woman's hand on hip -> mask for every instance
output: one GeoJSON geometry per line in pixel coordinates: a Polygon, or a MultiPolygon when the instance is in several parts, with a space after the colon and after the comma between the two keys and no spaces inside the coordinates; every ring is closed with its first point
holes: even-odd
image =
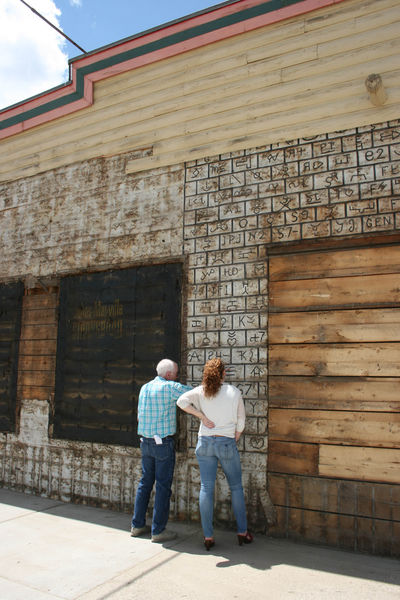
{"type": "Polygon", "coordinates": [[[211,429],[215,427],[215,423],[209,419],[204,415],[201,418],[202,423],[206,426],[206,427],[211,429]]]}

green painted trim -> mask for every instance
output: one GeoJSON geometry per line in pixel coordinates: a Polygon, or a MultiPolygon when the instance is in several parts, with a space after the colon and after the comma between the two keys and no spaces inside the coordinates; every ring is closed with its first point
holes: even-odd
{"type": "Polygon", "coordinates": [[[84,94],[84,79],[87,75],[110,67],[115,65],[191,39],[250,19],[259,16],[302,2],[304,0],[270,0],[256,6],[214,20],[176,33],[157,40],[98,61],[76,70],[76,92],[63,96],[14,116],[0,122],[0,130],[7,128],[74,102],[83,98],[84,94]]]}

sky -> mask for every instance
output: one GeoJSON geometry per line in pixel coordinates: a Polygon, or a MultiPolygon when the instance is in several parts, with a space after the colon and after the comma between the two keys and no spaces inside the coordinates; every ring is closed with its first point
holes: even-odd
{"type": "MultiPolygon", "coordinates": [[[[37,16],[19,0],[0,0],[0,110],[66,82],[68,78],[68,60],[83,53],[37,16]]],[[[67,35],[83,49],[88,52],[146,30],[218,4],[223,0],[30,0],[24,0],[67,35]]]]}

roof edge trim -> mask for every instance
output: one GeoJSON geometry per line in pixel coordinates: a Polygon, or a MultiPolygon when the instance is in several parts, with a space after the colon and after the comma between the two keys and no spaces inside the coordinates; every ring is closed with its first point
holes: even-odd
{"type": "Polygon", "coordinates": [[[27,100],[0,111],[0,139],[4,139],[63,116],[80,110],[93,104],[93,86],[94,82],[198,48],[274,23],[344,1],[339,0],[237,0],[215,6],[178,21],[171,22],[160,28],[156,28],[84,55],[70,61],[70,81],[27,100]]]}

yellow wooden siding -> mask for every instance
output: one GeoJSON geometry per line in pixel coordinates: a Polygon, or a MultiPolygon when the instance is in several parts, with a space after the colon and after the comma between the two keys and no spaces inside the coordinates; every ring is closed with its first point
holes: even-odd
{"type": "Polygon", "coordinates": [[[127,172],[134,172],[234,150],[397,118],[400,98],[400,71],[398,58],[400,49],[400,6],[396,0],[353,0],[254,31],[96,83],[93,106],[5,140],[1,141],[0,181],[31,175],[78,161],[151,147],[152,155],[128,161],[127,172]],[[383,107],[374,107],[369,100],[364,83],[366,77],[372,72],[381,73],[389,98],[383,107]]]}
{"type": "Polygon", "coordinates": [[[333,446],[321,445],[319,452],[319,474],[322,476],[353,479],[385,482],[398,484],[400,479],[400,449],[353,447],[333,446]]]}

